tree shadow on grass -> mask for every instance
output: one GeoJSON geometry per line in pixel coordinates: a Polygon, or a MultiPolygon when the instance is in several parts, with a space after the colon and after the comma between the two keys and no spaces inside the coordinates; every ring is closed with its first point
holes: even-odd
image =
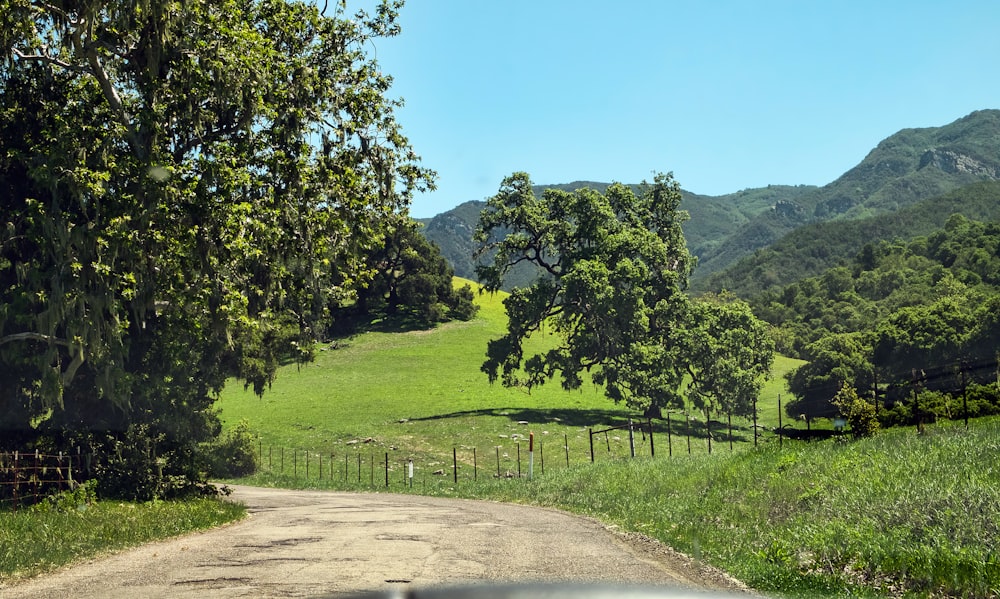
{"type": "Polygon", "coordinates": [[[410,422],[442,420],[452,418],[458,418],[474,416],[484,416],[505,417],[514,422],[524,422],[528,424],[550,424],[555,423],[567,426],[582,427],[601,427],[626,425],[629,417],[619,411],[592,409],[564,408],[545,409],[523,408],[491,408],[485,409],[460,411],[419,418],[411,418],[410,422]]]}
{"type": "Polygon", "coordinates": [[[748,422],[739,422],[744,419],[735,419],[730,426],[729,420],[718,420],[712,417],[707,428],[701,414],[687,418],[684,413],[670,413],[669,418],[657,419],[652,421],[653,432],[657,434],[669,434],[678,437],[690,437],[701,440],[707,440],[710,430],[713,443],[727,443],[731,440],[736,443],[753,441],[753,425],[748,422]]]}
{"type": "MultiPolygon", "coordinates": [[[[538,409],[534,408],[490,408],[475,410],[465,410],[418,418],[410,418],[410,422],[430,421],[479,416],[505,417],[516,423],[524,423],[528,425],[559,424],[567,426],[593,429],[596,434],[611,429],[626,429],[631,417],[636,434],[641,435],[649,430],[646,418],[639,413],[632,415],[612,410],[569,408],[538,409]]],[[[666,418],[651,420],[653,434],[659,436],[669,435],[679,440],[689,437],[704,442],[709,437],[704,420],[688,419],[682,414],[671,413],[669,425],[666,418]]],[[[733,422],[731,430],[728,421],[711,419],[710,426],[713,443],[728,444],[731,438],[733,443],[753,443],[753,426],[748,423],[733,422]]]]}
{"type": "MultiPolygon", "coordinates": [[[[485,409],[460,411],[419,418],[410,418],[411,422],[430,421],[479,416],[505,417],[513,422],[531,425],[558,424],[573,427],[583,427],[592,429],[596,432],[602,432],[608,429],[626,429],[630,418],[638,435],[647,430],[648,420],[640,414],[631,415],[613,410],[569,408],[540,409],[532,408],[491,408],[485,409]]],[[[657,435],[670,435],[678,437],[685,437],[689,435],[693,438],[704,440],[708,437],[704,421],[692,419],[689,421],[682,415],[671,413],[669,427],[666,419],[655,419],[651,421],[653,433],[657,435]]],[[[728,423],[712,419],[710,425],[713,441],[721,443],[730,441],[730,429],[728,423]]],[[[753,438],[752,426],[743,425],[734,422],[732,426],[732,442],[752,442],[753,438]]]]}

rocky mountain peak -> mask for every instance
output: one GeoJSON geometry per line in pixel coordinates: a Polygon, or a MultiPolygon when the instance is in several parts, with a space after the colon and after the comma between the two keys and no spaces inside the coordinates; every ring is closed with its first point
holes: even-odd
{"type": "Polygon", "coordinates": [[[932,148],[923,153],[920,159],[919,169],[931,166],[935,167],[944,172],[951,174],[967,174],[994,179],[1000,179],[1000,167],[988,164],[968,155],[951,150],[947,150],[932,148]]]}

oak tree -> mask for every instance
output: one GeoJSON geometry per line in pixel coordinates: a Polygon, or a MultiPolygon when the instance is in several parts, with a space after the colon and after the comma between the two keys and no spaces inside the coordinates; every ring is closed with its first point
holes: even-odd
{"type": "Polygon", "coordinates": [[[51,442],[145,437],[162,456],[190,455],[192,444],[219,431],[210,404],[228,377],[239,376],[260,393],[272,379],[279,356],[308,353],[310,339],[321,332],[331,297],[347,294],[364,274],[363,253],[377,241],[387,217],[405,208],[413,191],[432,185],[432,173],[422,168],[394,117],[396,102],[387,97],[391,80],[369,54],[376,39],[397,34],[398,1],[384,1],[370,14],[324,14],[312,4],[282,0],[216,0],[194,3],[147,0],[80,1],[0,0],[0,372],[0,411],[9,442],[48,435],[51,442]]]}
{"type": "MultiPolygon", "coordinates": [[[[750,379],[726,372],[727,389],[712,389],[707,379],[717,375],[708,365],[715,359],[720,369],[770,364],[770,346],[765,342],[749,344],[745,351],[761,355],[723,359],[739,349],[707,343],[708,317],[721,326],[755,323],[750,314],[727,307],[692,306],[685,289],[693,263],[680,228],[687,214],[680,210],[681,190],[670,174],[656,176],[653,183],[641,185],[638,193],[628,186],[613,183],[603,194],[586,188],[570,192],[550,189],[535,197],[528,174],[516,173],[504,180],[497,195],[487,201],[474,236],[479,245],[477,275],[487,291],[499,291],[507,274],[520,263],[531,263],[543,273],[530,287],[515,289],[505,301],[509,321],[507,334],[489,342],[483,369],[492,381],[500,380],[506,386],[534,387],[558,375],[567,390],[581,386],[586,371],[611,399],[656,415],[661,408],[684,406],[683,381],[692,373],[703,375],[692,388],[700,397],[750,394],[750,379]],[[557,341],[547,349],[531,352],[525,341],[543,331],[551,331],[557,341]]],[[[761,332],[756,323],[753,336],[761,332]]]]}
{"type": "Polygon", "coordinates": [[[470,320],[479,308],[473,302],[474,296],[469,285],[456,289],[453,282],[454,270],[442,255],[437,245],[427,239],[420,230],[420,224],[401,215],[396,224],[388,228],[382,242],[369,253],[367,263],[373,272],[371,281],[358,292],[357,302],[350,311],[358,318],[386,317],[413,321],[416,326],[426,326],[453,319],[470,320]]]}

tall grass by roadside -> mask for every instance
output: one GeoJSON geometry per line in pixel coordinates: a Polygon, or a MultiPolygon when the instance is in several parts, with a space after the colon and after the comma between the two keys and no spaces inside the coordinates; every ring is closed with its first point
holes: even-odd
{"type": "Polygon", "coordinates": [[[185,501],[162,501],[142,503],[103,501],[60,509],[23,509],[16,512],[0,512],[0,583],[45,572],[79,559],[193,531],[205,529],[242,518],[245,514],[244,506],[216,499],[204,498],[185,501]]]}
{"type": "Polygon", "coordinates": [[[854,442],[803,443],[713,456],[701,455],[607,462],[552,473],[532,480],[497,480],[455,485],[445,481],[423,488],[428,493],[523,502],[573,510],[652,536],[677,549],[718,566],[760,591],[793,595],[916,595],[986,597],[1000,594],[1000,419],[976,423],[969,431],[960,426],[940,425],[919,436],[911,429],[891,430],[871,439],[854,442]]]}

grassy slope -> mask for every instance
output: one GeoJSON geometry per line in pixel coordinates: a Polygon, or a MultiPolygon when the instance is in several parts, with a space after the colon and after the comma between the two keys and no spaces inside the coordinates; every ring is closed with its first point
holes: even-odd
{"type": "MultiPolygon", "coordinates": [[[[261,400],[237,388],[226,389],[220,405],[228,427],[245,418],[266,444],[293,447],[350,459],[350,479],[316,480],[304,480],[301,460],[297,477],[264,472],[247,483],[336,488],[368,488],[369,460],[381,462],[383,450],[392,454],[392,490],[401,491],[402,459],[415,458],[419,492],[537,503],[583,512],[651,536],[722,567],[760,590],[799,593],[887,593],[934,590],[970,595],[1000,593],[1000,567],[993,548],[1000,542],[1000,487],[997,482],[1000,420],[980,422],[970,430],[941,424],[922,437],[909,430],[889,431],[874,439],[855,443],[785,443],[781,450],[772,437],[754,452],[745,421],[734,453],[719,439],[713,456],[706,455],[704,439],[695,439],[690,457],[682,437],[674,436],[673,457],[668,458],[662,433],[658,433],[657,458],[650,459],[644,445],[639,446],[640,459],[627,461],[626,435],[609,435],[612,459],[599,438],[597,465],[590,465],[586,427],[621,422],[629,413],[605,400],[593,387],[570,393],[550,385],[530,395],[489,385],[479,368],[487,338],[503,331],[503,313],[498,298],[482,297],[483,311],[474,322],[451,324],[423,333],[360,335],[340,349],[323,352],[315,364],[283,370],[270,393],[261,400]],[[513,434],[530,430],[547,442],[545,474],[532,481],[495,479],[487,475],[495,466],[494,448],[500,444],[506,470],[515,472],[513,434]],[[479,451],[479,482],[472,483],[469,465],[471,447],[479,451]],[[451,448],[458,447],[461,479],[451,482],[451,448]],[[562,451],[562,434],[569,438],[572,466],[566,469],[562,451]],[[355,457],[363,458],[363,485],[355,485],[355,457]],[[349,445],[348,441],[373,437],[374,443],[349,445]]],[[[797,361],[780,358],[759,403],[761,426],[777,426],[777,394],[784,394],[782,372],[797,366],[797,361]]],[[[383,484],[381,471],[372,475],[379,489],[383,484]]],[[[675,414],[675,436],[681,426],[675,414]]]]}
{"type": "Polygon", "coordinates": [[[557,381],[528,392],[491,385],[480,369],[488,339],[502,334],[506,323],[500,296],[483,295],[478,298],[482,310],[472,322],[446,324],[430,331],[399,333],[365,333],[340,344],[339,348],[320,352],[314,364],[285,367],[263,399],[233,384],[223,392],[220,403],[222,419],[230,426],[244,418],[267,445],[341,454],[352,440],[374,438],[364,449],[376,452],[396,447],[395,455],[426,461],[451,455],[453,447],[478,447],[480,452],[491,452],[496,445],[508,443],[510,435],[532,432],[553,439],[568,435],[575,460],[590,456],[586,427],[622,421],[631,413],[607,400],[598,389],[588,384],[576,391],[563,391],[557,381]]]}

